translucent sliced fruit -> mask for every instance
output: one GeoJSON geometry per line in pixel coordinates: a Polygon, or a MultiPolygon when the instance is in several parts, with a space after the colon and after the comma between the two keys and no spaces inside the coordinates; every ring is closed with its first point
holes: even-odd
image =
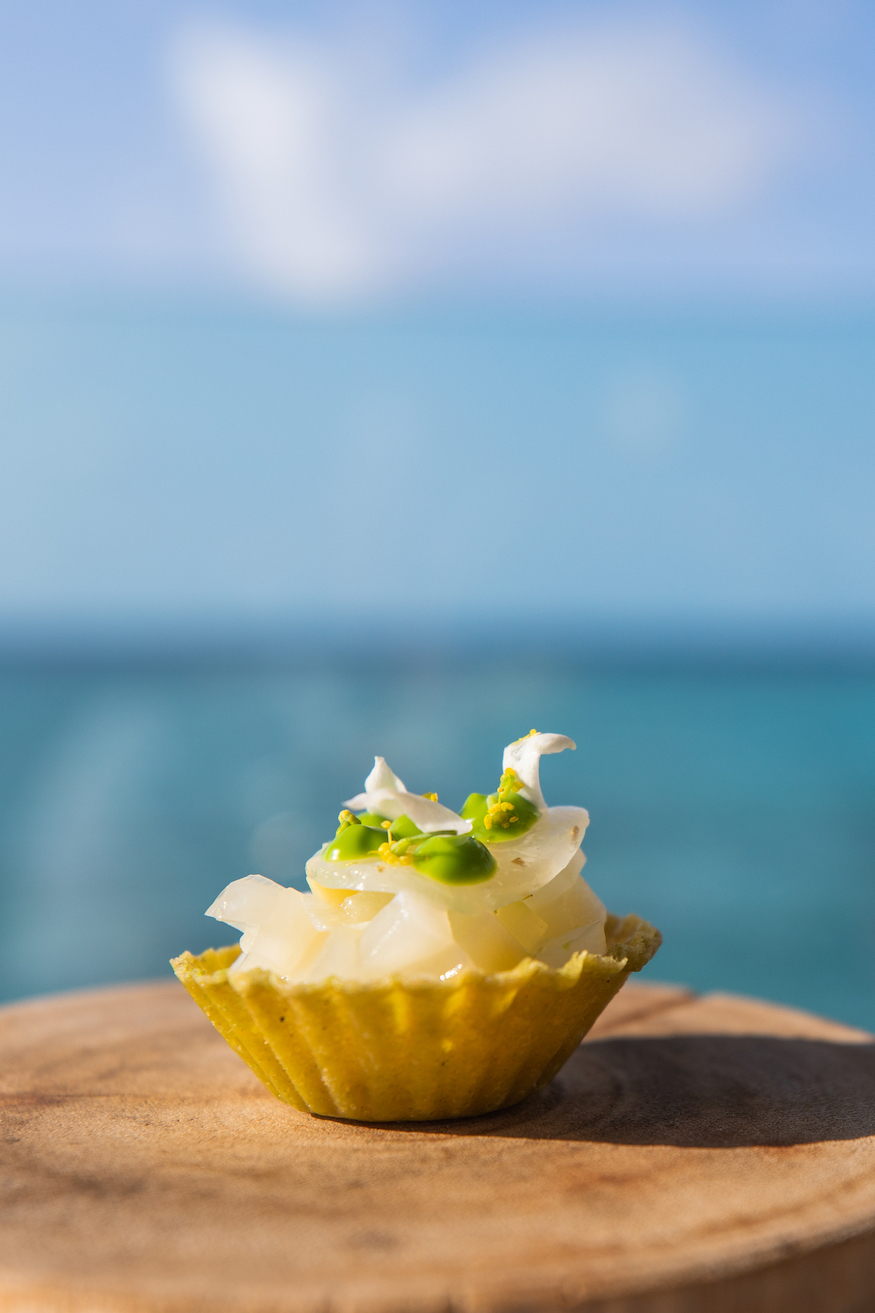
{"type": "Polygon", "coordinates": [[[312,894],[303,895],[304,907],[314,927],[319,931],[332,931],[347,924],[347,919],[344,914],[342,902],[338,904],[328,902],[312,894]]]}
{"type": "Polygon", "coordinates": [[[368,976],[375,978],[410,969],[454,945],[447,913],[425,900],[403,891],[377,914],[362,932],[359,949],[363,972],[368,976]]]}
{"type": "Polygon", "coordinates": [[[523,947],[529,954],[535,954],[548,937],[548,924],[520,900],[502,907],[494,914],[500,923],[523,947]]]}
{"type": "Polygon", "coordinates": [[[449,921],[455,941],[467,954],[477,968],[490,974],[512,969],[526,954],[522,946],[499,922],[495,913],[487,910],[472,915],[453,911],[449,912],[449,921]]]}
{"type": "Polygon", "coordinates": [[[405,975],[414,978],[423,977],[431,979],[451,980],[465,970],[473,967],[472,961],[460,946],[454,942],[428,958],[420,959],[406,968],[405,975]]]}
{"type": "Polygon", "coordinates": [[[336,889],[321,885],[312,880],[308,880],[311,889],[316,896],[326,902],[339,907],[349,895],[348,891],[344,889],[336,889]]]}
{"type": "Polygon", "coordinates": [[[500,906],[531,894],[545,885],[567,866],[579,848],[588,822],[588,814],[583,808],[557,807],[544,811],[538,822],[520,838],[492,846],[490,850],[498,863],[498,870],[490,888],[484,890],[484,899],[488,901],[492,887],[502,895],[491,905],[500,906]]]}
{"type": "Polygon", "coordinates": [[[342,927],[334,930],[328,935],[319,953],[312,961],[305,974],[299,977],[302,981],[316,982],[335,977],[342,979],[356,979],[361,977],[361,968],[359,956],[359,943],[361,931],[352,927],[342,927]]]}
{"type": "Polygon", "coordinates": [[[587,926],[580,926],[571,931],[566,930],[554,939],[546,943],[537,954],[538,958],[547,965],[556,969],[563,967],[573,954],[585,951],[602,956],[606,951],[605,921],[599,920],[587,926]]]}
{"type": "Polygon", "coordinates": [[[525,901],[526,905],[547,924],[543,943],[560,934],[565,928],[590,924],[597,921],[604,922],[607,914],[605,906],[582,877],[574,872],[573,867],[583,863],[571,863],[568,868],[547,885],[525,901]]]}
{"type": "Polygon", "coordinates": [[[248,876],[229,885],[206,913],[245,932],[241,941],[241,955],[234,964],[234,970],[238,971],[258,966],[289,977],[319,949],[324,936],[313,924],[308,914],[304,895],[295,890],[285,888],[260,876],[248,876]]]}
{"type": "Polygon", "coordinates": [[[390,893],[374,893],[360,892],[346,895],[341,904],[341,912],[346,923],[353,924],[362,924],[368,922],[391,901],[394,895],[390,893]]]}

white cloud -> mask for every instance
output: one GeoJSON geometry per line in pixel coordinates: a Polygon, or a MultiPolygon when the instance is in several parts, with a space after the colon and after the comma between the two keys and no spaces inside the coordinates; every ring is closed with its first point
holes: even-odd
{"type": "Polygon", "coordinates": [[[177,43],[174,66],[180,105],[213,174],[234,236],[237,256],[263,283],[298,298],[320,301],[346,298],[426,280],[436,270],[452,270],[457,250],[506,248],[508,261],[537,262],[537,251],[558,233],[585,235],[592,224],[616,219],[659,224],[695,224],[737,212],[766,189],[795,147],[791,113],[774,96],[722,59],[699,38],[679,29],[617,25],[543,30],[483,52],[440,83],[410,88],[402,70],[373,72],[343,45],[214,24],[192,28],[177,43]]]}
{"type": "Polygon", "coordinates": [[[288,39],[280,48],[261,38],[228,29],[206,29],[192,33],[179,46],[176,65],[182,104],[212,167],[243,257],[256,274],[302,296],[319,299],[367,286],[374,273],[376,240],[350,208],[353,181],[347,159],[353,120],[343,101],[343,71],[326,53],[288,39]]]}

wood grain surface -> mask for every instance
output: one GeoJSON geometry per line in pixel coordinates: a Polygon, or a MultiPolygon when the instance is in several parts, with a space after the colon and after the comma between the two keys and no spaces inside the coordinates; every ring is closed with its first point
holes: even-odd
{"type": "Polygon", "coordinates": [[[220,1038],[179,985],[165,982],[37,1000],[0,1009],[0,1080],[3,1144],[0,1222],[0,1309],[29,1313],[527,1313],[579,1309],[610,1313],[857,1313],[875,1308],[875,1046],[865,1034],[801,1013],[742,999],[657,986],[626,986],[551,1087],[510,1111],[456,1123],[370,1126],[312,1118],[274,1100],[220,1038]]]}

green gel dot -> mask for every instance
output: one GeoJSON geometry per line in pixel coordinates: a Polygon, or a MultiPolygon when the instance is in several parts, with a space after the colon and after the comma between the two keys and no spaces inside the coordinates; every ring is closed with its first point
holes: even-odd
{"type": "Polygon", "coordinates": [[[412,838],[423,833],[405,814],[392,821],[391,827],[393,839],[412,838]]]}
{"type": "Polygon", "coordinates": [[[374,813],[367,812],[357,813],[357,818],[362,825],[378,828],[382,825],[383,820],[387,818],[374,813]]]}
{"type": "Polygon", "coordinates": [[[443,883],[456,885],[477,883],[490,879],[497,867],[497,863],[483,843],[468,835],[433,835],[419,843],[414,852],[413,866],[418,871],[443,883]]]}
{"type": "Polygon", "coordinates": [[[462,818],[472,820],[475,825],[481,824],[488,805],[487,796],[479,793],[471,793],[466,800],[459,814],[462,818]]]}
{"type": "Polygon", "coordinates": [[[513,811],[503,813],[507,817],[516,816],[517,820],[507,825],[494,824],[488,830],[483,822],[488,808],[500,800],[497,794],[487,796],[473,793],[467,799],[461,812],[463,818],[473,820],[473,833],[481,842],[488,843],[502,842],[519,837],[531,828],[539,818],[541,812],[531,803],[518,793],[504,793],[500,801],[512,804],[513,811]]]}
{"type": "Polygon", "coordinates": [[[324,860],[335,861],[353,860],[369,854],[377,849],[387,838],[386,831],[362,824],[345,827],[326,846],[322,855],[324,860]]]}

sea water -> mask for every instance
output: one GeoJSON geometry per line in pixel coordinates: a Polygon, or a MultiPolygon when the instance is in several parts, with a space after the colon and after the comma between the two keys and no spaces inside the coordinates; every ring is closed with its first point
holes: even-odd
{"type": "Polygon", "coordinates": [[[458,808],[468,793],[495,787],[503,745],[533,727],[570,734],[579,748],[543,761],[542,784],[549,802],[583,804],[591,811],[586,876],[612,910],[637,912],[661,927],[666,941],[646,977],[764,996],[875,1029],[875,677],[863,674],[684,666],[614,670],[481,653],[467,661],[385,665],[377,661],[291,669],[101,665],[10,667],[0,674],[0,882],[5,946],[0,965],[0,991],[6,999],[36,992],[168,974],[168,957],[234,938],[202,913],[226,883],[252,871],[302,888],[304,860],[333,833],[341,803],[358,789],[379,752],[412,790],[438,791],[441,801],[458,808]]]}

